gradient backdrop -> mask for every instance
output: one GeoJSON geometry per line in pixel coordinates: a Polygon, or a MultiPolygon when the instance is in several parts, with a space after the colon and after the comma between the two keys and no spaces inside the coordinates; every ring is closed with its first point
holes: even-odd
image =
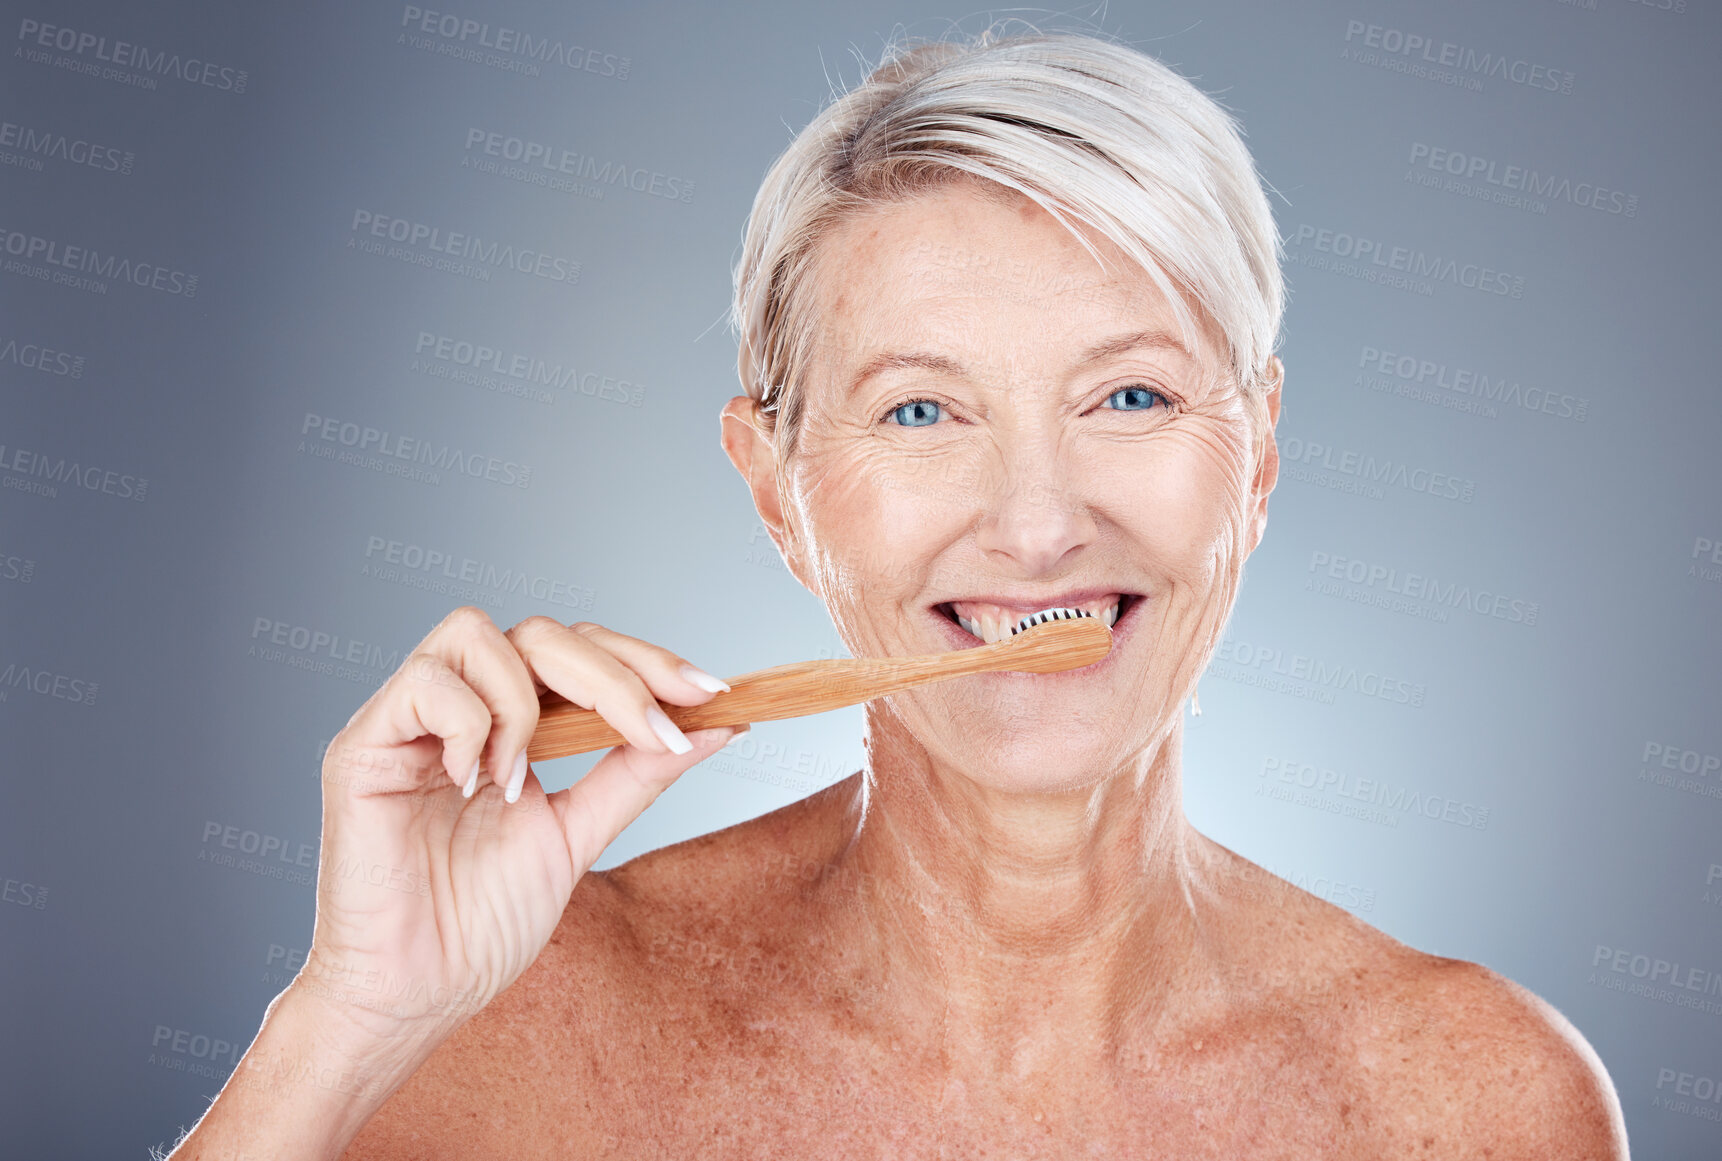
{"type": "MultiPolygon", "coordinates": [[[[198,1117],[302,957],[312,926],[321,751],[356,707],[451,607],[478,603],[505,626],[534,613],[593,620],[660,642],[720,675],[843,651],[821,605],[789,578],[718,444],[718,408],[738,390],[725,312],[744,217],[765,167],[896,27],[924,36],[988,23],[966,5],[754,3],[743,17],[712,5],[432,4],[8,3],[0,75],[0,895],[0,1125],[12,1157],[144,1157],[198,1117]]],[[[1237,112],[1275,197],[1289,278],[1282,486],[1187,739],[1187,809],[1206,833],[1419,948],[1485,963],[1554,1002],[1597,1047],[1617,1083],[1638,1157],[1722,1157],[1722,519],[1716,355],[1718,14],[1701,0],[1502,1],[1114,3],[1043,25],[1099,28],[1162,57],[1237,112]]],[[[691,772],[609,850],[602,866],[781,806],[858,768],[860,710],[773,724],[691,772]]],[[[540,767],[552,789],[576,779],[591,758],[540,767]]]]}

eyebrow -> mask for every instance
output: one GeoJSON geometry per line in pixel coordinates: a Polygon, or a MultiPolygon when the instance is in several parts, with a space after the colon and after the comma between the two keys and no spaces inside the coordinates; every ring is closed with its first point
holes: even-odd
{"type": "MultiPolygon", "coordinates": [[[[870,378],[887,371],[901,369],[917,369],[961,377],[967,373],[961,364],[948,356],[932,352],[910,351],[906,352],[881,352],[867,359],[850,381],[847,393],[852,394],[870,378]]],[[[1098,343],[1084,351],[1075,364],[1079,369],[1133,350],[1144,349],[1162,349],[1174,351],[1190,357],[1184,345],[1169,333],[1158,330],[1145,330],[1116,336],[1098,343]]]]}

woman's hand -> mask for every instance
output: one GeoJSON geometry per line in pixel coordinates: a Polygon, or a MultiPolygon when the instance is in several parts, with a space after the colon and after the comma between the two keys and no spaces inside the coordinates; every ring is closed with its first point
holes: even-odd
{"type": "Polygon", "coordinates": [[[554,932],[576,882],[615,837],[684,771],[715,751],[737,731],[724,726],[684,736],[656,704],[699,705],[724,686],[665,649],[585,621],[569,627],[542,615],[528,618],[503,633],[483,610],[462,606],[436,627],[330,743],[323,762],[324,808],[315,929],[304,969],[289,990],[311,995],[379,1038],[434,1044],[497,995],[533,962],[554,932]],[[539,694],[547,688],[599,713],[625,737],[574,786],[546,797],[523,753],[539,719],[539,694]]]}

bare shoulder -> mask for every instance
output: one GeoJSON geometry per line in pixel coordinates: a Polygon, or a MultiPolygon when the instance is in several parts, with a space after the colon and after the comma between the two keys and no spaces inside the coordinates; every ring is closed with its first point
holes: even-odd
{"type": "Polygon", "coordinates": [[[1624,1121],[1612,1082],[1594,1049],[1562,1013],[1534,993],[1480,964],[1418,953],[1402,947],[1395,956],[1399,1009],[1414,1017],[1393,1028],[1380,1068],[1394,1090],[1417,1099],[1446,1137],[1500,1161],[1522,1158],[1544,1161],[1621,1161],[1628,1157],[1624,1121]]]}
{"type": "Polygon", "coordinates": [[[620,919],[619,894],[602,873],[587,873],[579,882],[555,934],[531,966],[511,985],[461,1025],[364,1125],[343,1156],[378,1161],[439,1156],[517,1158],[544,1155],[577,1158],[600,1153],[589,1123],[550,1115],[543,1097],[547,1091],[578,1092],[580,1077],[597,1075],[604,1065],[600,1048],[616,1017],[607,986],[627,953],[628,933],[620,919]]]}
{"type": "Polygon", "coordinates": [[[1360,1081],[1376,1096],[1370,1103],[1374,1127],[1395,1153],[1488,1157],[1493,1161],[1623,1161],[1627,1156],[1624,1122],[1612,1083],[1594,1049],[1563,1014],[1528,989],[1478,963],[1422,953],[1323,900],[1299,891],[1304,905],[1288,908],[1298,926],[1310,933],[1308,949],[1319,956],[1330,987],[1348,994],[1348,1033],[1342,1038],[1357,1063],[1360,1081]]]}
{"type": "Polygon", "coordinates": [[[659,914],[681,923],[697,923],[703,915],[718,915],[727,923],[770,902],[774,887],[786,880],[817,877],[818,869],[834,860],[852,835],[858,819],[855,804],[858,774],[827,787],[807,797],[746,821],[644,854],[611,870],[608,878],[629,908],[629,918],[642,926],[659,914]]]}
{"type": "Polygon", "coordinates": [[[1367,1111],[1354,1126],[1376,1141],[1376,1154],[1489,1158],[1493,1161],[1623,1161],[1627,1156],[1624,1122],[1612,1083],[1594,1049],[1560,1011],[1524,987],[1477,963],[1427,954],[1221,847],[1212,849],[1213,867],[1238,905],[1231,927],[1247,934],[1239,950],[1258,986],[1264,965],[1276,965],[1262,990],[1273,1002],[1241,1009],[1244,1019],[1258,1022],[1289,1011],[1309,1044],[1333,1058],[1327,1079],[1357,1097],[1357,1108],[1367,1111]]]}
{"type": "Polygon", "coordinates": [[[651,1062],[642,1027],[674,1016],[669,1007],[701,1007],[702,973],[663,969],[700,960],[714,944],[758,935],[737,919],[795,859],[784,852],[807,849],[838,797],[834,788],[738,825],[647,853],[614,869],[582,875],[553,936],[533,964],[509,987],[457,1029],[365,1125],[344,1156],[382,1161],[445,1155],[472,1159],[600,1156],[618,1141],[593,1093],[651,1062]]]}

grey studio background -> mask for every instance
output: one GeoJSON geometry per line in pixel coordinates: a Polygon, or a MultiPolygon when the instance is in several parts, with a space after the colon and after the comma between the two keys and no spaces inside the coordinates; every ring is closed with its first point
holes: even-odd
{"type": "MultiPolygon", "coordinates": [[[[478,603],[505,627],[533,613],[596,621],[665,644],[720,675],[843,651],[821,605],[789,579],[718,444],[718,408],[739,389],[724,314],[743,221],[763,170],[840,84],[853,84],[891,31],[978,30],[990,14],[949,4],[581,5],[467,0],[464,5],[6,3],[0,105],[0,974],[0,1118],[12,1157],[145,1157],[201,1114],[311,935],[321,752],[349,715],[450,608],[478,603]]],[[[1045,26],[1097,26],[1165,59],[1241,115],[1286,240],[1284,469],[1269,528],[1187,732],[1187,810],[1210,835],[1418,948],[1486,963],[1553,1002],[1592,1040],[1618,1086],[1637,1157],[1722,1157],[1722,734],[1721,400],[1716,379],[1717,13],[1699,0],[1113,3],[1045,26]]],[[[859,768],[856,710],[756,727],[747,742],[694,769],[609,850],[600,866],[774,809],[859,768]]],[[[591,757],[538,767],[551,789],[575,780],[591,757]]]]}

